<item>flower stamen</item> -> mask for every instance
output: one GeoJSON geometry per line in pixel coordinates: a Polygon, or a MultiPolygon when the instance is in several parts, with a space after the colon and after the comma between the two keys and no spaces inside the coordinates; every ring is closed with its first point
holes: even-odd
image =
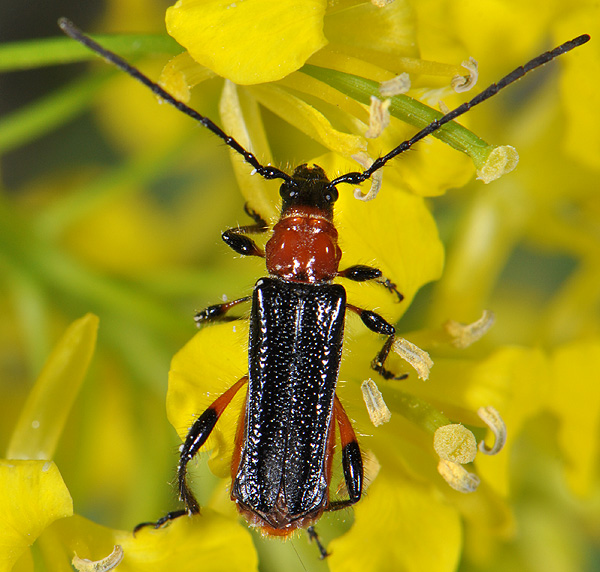
{"type": "Polygon", "coordinates": [[[473,57],[469,57],[469,60],[463,61],[461,65],[469,72],[468,76],[457,75],[452,78],[451,85],[455,92],[460,93],[468,91],[475,86],[478,80],[478,62],[473,57]]]}
{"type": "Polygon", "coordinates": [[[477,451],[477,442],[473,433],[461,424],[448,424],[437,429],[434,435],[433,446],[440,459],[438,466],[438,472],[454,490],[465,493],[473,492],[480,482],[479,477],[467,471],[462,465],[474,461],[477,451]]]}
{"type": "Polygon", "coordinates": [[[368,379],[361,384],[361,388],[365,404],[371,421],[375,427],[387,422],[391,419],[391,413],[384,400],[382,395],[374,381],[372,379],[368,379]]]}
{"type": "Polygon", "coordinates": [[[481,318],[470,324],[464,324],[453,320],[449,320],[443,325],[444,329],[452,338],[451,344],[456,348],[465,349],[482,338],[492,326],[495,320],[494,312],[488,310],[484,310],[481,318]]]}
{"type": "Polygon", "coordinates": [[[455,463],[464,464],[472,462],[475,458],[477,451],[477,442],[473,433],[461,424],[451,424],[440,427],[435,431],[433,445],[436,452],[441,459],[455,463]]]}
{"type": "Polygon", "coordinates": [[[390,99],[380,100],[376,96],[371,96],[369,129],[365,133],[365,138],[374,139],[380,136],[385,128],[390,124],[390,117],[389,108],[391,101],[390,99]]]}
{"type": "Polygon", "coordinates": [[[410,364],[417,372],[417,374],[420,379],[427,380],[433,363],[428,353],[409,341],[403,338],[395,338],[392,348],[399,356],[410,364]]]}
{"type": "Polygon", "coordinates": [[[80,572],[107,572],[117,567],[121,562],[123,560],[124,554],[123,548],[119,545],[115,545],[111,554],[104,558],[98,561],[94,561],[87,559],[80,558],[77,554],[73,557],[72,562],[73,567],[80,572]]]}
{"type": "Polygon", "coordinates": [[[437,469],[440,474],[444,479],[453,489],[463,493],[470,493],[476,490],[480,482],[480,480],[478,476],[467,471],[462,465],[441,459],[440,460],[437,469]]]}
{"type": "MultiPolygon", "coordinates": [[[[355,188],[354,193],[354,198],[366,202],[373,200],[377,195],[381,188],[383,175],[382,170],[378,170],[370,177],[371,187],[365,195],[360,188],[355,188]]],[[[351,158],[360,164],[363,168],[367,169],[375,162],[366,153],[361,151],[361,152],[352,155],[351,158]]]]}
{"type": "Polygon", "coordinates": [[[506,426],[498,411],[491,406],[478,408],[477,415],[483,420],[494,435],[495,439],[494,443],[492,447],[488,447],[483,440],[479,444],[479,450],[483,453],[489,455],[494,455],[500,452],[506,443],[507,435],[506,426]]]}
{"type": "Polygon", "coordinates": [[[379,88],[379,93],[384,97],[391,97],[408,92],[411,86],[410,78],[408,73],[404,72],[390,80],[381,82],[379,88]]]}

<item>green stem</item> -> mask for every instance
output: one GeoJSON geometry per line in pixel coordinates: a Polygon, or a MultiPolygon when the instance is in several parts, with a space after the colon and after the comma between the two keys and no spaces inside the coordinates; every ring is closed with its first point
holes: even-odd
{"type": "MultiPolygon", "coordinates": [[[[366,105],[370,105],[370,97],[375,96],[381,98],[378,82],[335,70],[318,67],[310,64],[305,64],[300,71],[336,89],[342,93],[366,105]]],[[[494,147],[490,145],[470,131],[457,123],[451,122],[432,134],[432,135],[456,149],[469,155],[478,169],[482,168],[494,147]]],[[[403,121],[420,129],[425,127],[434,120],[442,118],[443,114],[416,100],[405,95],[392,96],[389,110],[391,115],[403,121]]]]}
{"type": "Polygon", "coordinates": [[[433,435],[439,427],[452,423],[447,417],[428,403],[413,395],[400,391],[394,391],[393,396],[393,410],[401,414],[408,420],[415,424],[428,433],[433,435]]]}
{"type": "MultiPolygon", "coordinates": [[[[29,69],[51,65],[88,61],[98,57],[93,52],[69,38],[65,37],[57,37],[4,44],[0,46],[0,72],[29,69]]],[[[133,34],[131,35],[94,35],[93,38],[106,48],[123,56],[132,57],[154,53],[176,55],[182,51],[181,46],[172,38],[164,34],[148,35],[133,34]]]]}
{"type": "Polygon", "coordinates": [[[80,113],[92,99],[97,90],[109,75],[106,71],[91,78],[87,76],[70,84],[64,88],[60,89],[24,108],[18,110],[0,121],[0,153],[4,153],[39,137],[65,122],[80,113]]]}
{"type": "Polygon", "coordinates": [[[160,145],[158,149],[154,148],[111,169],[104,174],[81,186],[76,193],[69,194],[50,205],[38,217],[38,230],[46,236],[54,237],[70,224],[92,212],[100,206],[117,197],[122,197],[129,193],[138,192],[144,185],[160,176],[181,156],[183,150],[196,133],[190,133],[167,145],[160,145]]]}

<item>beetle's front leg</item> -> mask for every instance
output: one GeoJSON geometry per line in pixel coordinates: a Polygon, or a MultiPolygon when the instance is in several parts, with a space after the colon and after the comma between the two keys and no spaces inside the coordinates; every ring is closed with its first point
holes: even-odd
{"type": "Polygon", "coordinates": [[[246,256],[255,256],[264,257],[265,255],[263,250],[257,246],[253,240],[246,235],[251,234],[261,234],[268,231],[269,227],[265,220],[256,212],[249,207],[247,203],[244,208],[246,213],[254,220],[254,224],[237,227],[227,230],[222,233],[222,238],[225,243],[237,253],[246,256]]]}

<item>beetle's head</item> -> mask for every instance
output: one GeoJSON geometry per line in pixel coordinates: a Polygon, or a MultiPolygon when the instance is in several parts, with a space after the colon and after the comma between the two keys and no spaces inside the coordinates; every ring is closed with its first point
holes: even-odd
{"type": "Polygon", "coordinates": [[[322,168],[316,165],[310,166],[303,164],[295,168],[290,181],[285,181],[280,188],[280,195],[282,199],[282,212],[286,212],[290,208],[298,206],[303,206],[314,207],[322,211],[329,216],[333,215],[333,204],[338,198],[338,192],[335,186],[333,186],[322,168]]]}

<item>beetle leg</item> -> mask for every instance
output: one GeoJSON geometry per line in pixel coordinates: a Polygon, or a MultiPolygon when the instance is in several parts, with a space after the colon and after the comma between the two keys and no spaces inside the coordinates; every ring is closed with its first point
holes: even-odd
{"type": "Polygon", "coordinates": [[[326,549],[321,542],[315,528],[311,524],[306,530],[310,541],[314,541],[316,544],[320,553],[320,559],[323,560],[329,556],[329,554],[326,549]]]}
{"type": "Polygon", "coordinates": [[[254,220],[254,224],[250,225],[241,226],[226,230],[222,234],[222,238],[225,243],[237,253],[246,256],[255,256],[264,257],[265,255],[263,250],[257,246],[255,242],[246,235],[251,234],[261,234],[268,231],[269,227],[265,220],[255,211],[250,208],[246,202],[244,208],[245,212],[254,220]]]}
{"type": "Polygon", "coordinates": [[[354,429],[339,399],[336,394],[334,404],[334,414],[339,428],[342,451],[342,462],[344,477],[349,498],[346,502],[349,504],[354,504],[360,500],[362,493],[363,469],[362,457],[354,429]]]}
{"type": "Polygon", "coordinates": [[[248,381],[248,377],[244,376],[214,401],[196,420],[190,429],[184,442],[180,449],[180,459],[177,472],[177,478],[180,500],[184,502],[186,508],[181,510],[173,511],[169,513],[155,522],[141,523],[134,528],[134,533],[146,526],[152,526],[157,529],[170,521],[186,514],[196,514],[200,512],[199,505],[187,483],[187,465],[194,457],[210,435],[222,413],[242,386],[248,381]]]}
{"type": "Polygon", "coordinates": [[[407,374],[397,376],[392,372],[383,367],[388,356],[395,338],[395,329],[393,325],[388,322],[380,315],[370,310],[365,310],[350,304],[346,307],[359,315],[365,325],[373,332],[388,336],[386,341],[380,351],[371,363],[371,367],[386,379],[394,379],[399,380],[407,378],[407,374]]]}
{"type": "Polygon", "coordinates": [[[215,321],[222,318],[230,309],[242,303],[249,301],[251,299],[250,295],[230,302],[210,306],[203,310],[195,314],[194,319],[199,328],[203,323],[215,321]]]}
{"type": "Polygon", "coordinates": [[[358,502],[362,496],[363,468],[362,456],[354,430],[350,421],[339,399],[336,394],[334,402],[334,416],[339,428],[340,436],[340,442],[342,449],[342,464],[345,482],[348,495],[348,499],[332,501],[329,503],[326,510],[333,511],[344,509],[358,502]]]}
{"type": "Polygon", "coordinates": [[[180,500],[184,502],[188,513],[194,514],[199,512],[199,506],[192,492],[188,486],[186,481],[187,469],[187,465],[193,458],[209,437],[216,423],[223,412],[237,392],[248,380],[248,376],[244,376],[218,398],[198,417],[190,429],[185,441],[180,450],[180,459],[178,467],[177,476],[180,500]]]}
{"type": "Polygon", "coordinates": [[[360,282],[373,280],[377,283],[382,285],[391,293],[395,294],[400,302],[405,298],[397,289],[396,284],[383,276],[381,270],[377,268],[363,265],[354,265],[342,271],[338,271],[338,276],[346,278],[353,281],[360,282]]]}

